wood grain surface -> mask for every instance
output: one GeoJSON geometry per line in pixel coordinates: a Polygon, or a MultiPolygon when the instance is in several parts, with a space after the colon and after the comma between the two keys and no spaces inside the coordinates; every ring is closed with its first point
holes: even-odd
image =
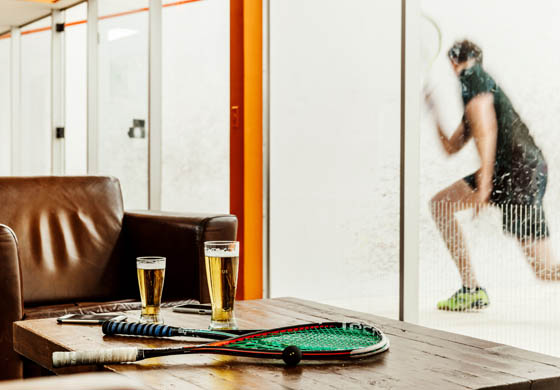
{"type": "MultiPolygon", "coordinates": [[[[390,351],[365,360],[326,362],[303,362],[296,367],[288,368],[280,361],[210,355],[183,355],[154,358],[134,363],[101,367],[76,367],[54,370],[51,364],[51,356],[54,351],[99,349],[129,346],[148,347],[166,347],[198,344],[202,340],[183,338],[158,339],[126,336],[103,336],[100,326],[88,325],[57,324],[55,318],[14,322],[14,347],[17,352],[42,366],[59,374],[98,370],[109,370],[140,381],[152,389],[368,389],[505,389],[560,389],[560,359],[491,342],[422,327],[369,314],[352,311],[293,298],[273,299],[236,302],[236,312],[240,328],[270,328],[310,322],[333,321],[358,321],[374,324],[383,330],[390,339],[390,351]]],[[[194,314],[176,313],[164,308],[165,324],[193,328],[207,328],[210,317],[194,314]]],[[[130,312],[130,320],[139,313],[130,312]]]]}

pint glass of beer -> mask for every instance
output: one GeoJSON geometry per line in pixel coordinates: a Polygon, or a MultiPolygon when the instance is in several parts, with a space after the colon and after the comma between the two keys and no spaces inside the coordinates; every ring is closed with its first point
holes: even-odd
{"type": "Polygon", "coordinates": [[[236,291],[238,275],[239,257],[239,242],[235,241],[210,241],[205,243],[205,261],[209,290],[212,306],[212,311],[210,329],[237,329],[237,325],[234,314],[234,303],[236,291]]]}
{"type": "Polygon", "coordinates": [[[163,323],[163,319],[160,311],[160,307],[165,274],[166,261],[166,257],[137,257],[137,273],[142,306],[140,321],[147,323],[163,323]]]}

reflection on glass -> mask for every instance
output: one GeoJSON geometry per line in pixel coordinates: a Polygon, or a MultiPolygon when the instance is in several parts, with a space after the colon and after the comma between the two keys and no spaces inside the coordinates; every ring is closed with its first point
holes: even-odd
{"type": "Polygon", "coordinates": [[[556,167],[560,168],[549,145],[555,136],[545,129],[555,127],[555,114],[545,98],[535,104],[542,92],[550,94],[560,80],[534,71],[545,64],[560,60],[557,54],[543,49],[552,43],[549,28],[541,28],[549,19],[551,24],[559,14],[560,8],[552,2],[539,3],[539,16],[545,9],[548,16],[532,23],[526,7],[519,1],[508,2],[508,7],[498,7],[493,3],[472,0],[467,6],[451,9],[447,3],[431,0],[423,0],[421,23],[421,57],[425,107],[422,123],[422,198],[429,201],[432,223],[424,213],[421,246],[423,297],[423,323],[544,352],[560,354],[560,345],[552,346],[543,332],[534,343],[526,344],[513,336],[520,331],[515,322],[524,321],[547,329],[550,320],[544,298],[551,288],[560,288],[557,284],[540,284],[540,281],[560,281],[560,269],[550,237],[555,221],[553,209],[545,211],[544,205],[551,188],[559,185],[550,180],[556,167]],[[461,328],[457,328],[447,311],[474,311],[490,306],[490,315],[481,323],[468,315],[463,316],[461,328]],[[497,328],[496,321],[506,321],[506,331],[497,328]],[[495,29],[498,14],[502,23],[499,35],[495,29]],[[461,279],[457,280],[449,259],[453,261],[461,279]],[[444,299],[440,296],[460,287],[458,291],[444,299]],[[476,16],[476,28],[467,21],[476,16]],[[441,236],[443,245],[434,239],[435,234],[441,236]],[[444,155],[455,155],[454,159],[444,160],[444,155]]]}

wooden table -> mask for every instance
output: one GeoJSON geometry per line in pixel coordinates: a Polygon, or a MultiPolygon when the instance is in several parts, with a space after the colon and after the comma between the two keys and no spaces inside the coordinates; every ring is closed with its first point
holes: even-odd
{"type": "MultiPolygon", "coordinates": [[[[268,328],[308,322],[333,321],[359,321],[372,323],[380,327],[390,339],[391,347],[389,351],[366,360],[346,362],[302,362],[297,367],[287,368],[282,362],[211,355],[183,355],[149,359],[137,363],[99,367],[76,367],[54,370],[51,364],[52,351],[92,349],[128,346],[159,347],[186,344],[194,339],[156,339],[129,337],[104,337],[99,326],[73,325],[58,325],[54,319],[21,321],[14,324],[14,348],[18,353],[48,369],[60,374],[82,370],[110,370],[143,382],[152,389],[346,389],[360,388],[399,389],[534,389],[560,389],[560,359],[495,343],[426,328],[381,317],[292,298],[237,302],[236,308],[239,325],[243,328],[268,328]]],[[[193,328],[207,328],[209,316],[175,313],[166,309],[163,314],[167,324],[193,328]]]]}

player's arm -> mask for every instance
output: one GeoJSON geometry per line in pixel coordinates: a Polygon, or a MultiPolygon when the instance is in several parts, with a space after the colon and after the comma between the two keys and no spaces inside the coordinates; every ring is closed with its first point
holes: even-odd
{"type": "Polygon", "coordinates": [[[449,137],[445,134],[438,121],[436,124],[437,129],[439,138],[446,153],[449,155],[456,153],[461,150],[470,138],[471,134],[464,122],[462,121],[452,135],[449,137]]]}
{"type": "Polygon", "coordinates": [[[431,113],[433,115],[439,138],[445,152],[449,155],[451,155],[461,150],[466,143],[467,143],[471,136],[469,129],[464,120],[463,119],[450,138],[446,135],[442,128],[436,108],[436,107],[430,93],[425,92],[425,100],[431,113]]]}
{"type": "Polygon", "coordinates": [[[476,174],[476,179],[477,189],[473,195],[473,201],[482,202],[487,202],[490,196],[493,186],[492,182],[494,171],[494,166],[496,153],[497,135],[498,130],[496,113],[494,107],[493,95],[490,93],[484,93],[476,96],[466,105],[466,117],[480,157],[481,163],[481,167],[476,174]]]}

